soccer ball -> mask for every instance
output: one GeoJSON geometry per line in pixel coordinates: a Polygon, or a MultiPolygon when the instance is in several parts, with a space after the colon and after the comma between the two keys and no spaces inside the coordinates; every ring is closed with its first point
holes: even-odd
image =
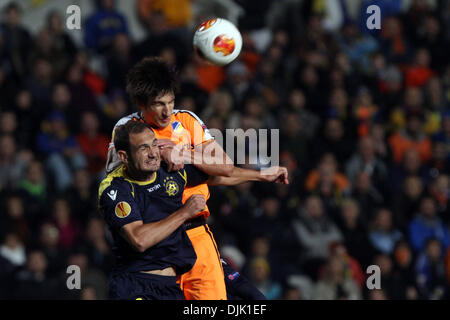
{"type": "Polygon", "coordinates": [[[240,52],[242,47],[242,37],[239,31],[234,24],[227,20],[222,18],[216,18],[205,21],[201,24],[196,31],[193,38],[193,45],[198,54],[203,58],[215,65],[222,66],[226,65],[236,59],[240,52]]]}

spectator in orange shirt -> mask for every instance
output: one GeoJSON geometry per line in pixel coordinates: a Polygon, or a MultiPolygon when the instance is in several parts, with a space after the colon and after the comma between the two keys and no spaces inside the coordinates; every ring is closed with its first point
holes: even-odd
{"type": "Polygon", "coordinates": [[[422,130],[423,118],[423,114],[419,111],[409,111],[406,116],[406,128],[398,131],[390,137],[388,141],[391,149],[392,150],[393,162],[398,164],[402,162],[405,152],[410,149],[415,149],[419,154],[422,162],[427,162],[430,160],[432,153],[432,144],[430,138],[425,135],[422,130]]]}
{"type": "Polygon", "coordinates": [[[342,200],[345,193],[350,192],[350,183],[343,173],[338,171],[338,165],[334,156],[332,153],[326,153],[321,159],[318,166],[307,174],[305,185],[305,190],[319,196],[324,204],[331,217],[337,216],[339,207],[338,207],[342,200]]]}
{"type": "Polygon", "coordinates": [[[349,181],[343,173],[338,172],[337,163],[335,158],[333,154],[327,152],[322,158],[317,167],[309,173],[306,179],[305,185],[305,189],[311,192],[318,188],[325,189],[332,188],[332,185],[336,187],[338,191],[342,192],[348,189],[350,185],[349,181]]]}
{"type": "Polygon", "coordinates": [[[405,83],[406,87],[421,87],[425,86],[428,81],[435,73],[429,66],[431,61],[430,54],[428,50],[424,48],[419,48],[416,52],[414,60],[413,65],[406,68],[405,75],[405,83]]]}
{"type": "Polygon", "coordinates": [[[82,128],[82,132],[76,137],[81,150],[87,160],[88,168],[89,172],[93,174],[98,174],[104,170],[104,163],[106,163],[108,146],[109,146],[109,137],[103,134],[99,133],[99,122],[95,113],[91,112],[85,112],[82,116],[82,120],[81,124],[82,128]]]}

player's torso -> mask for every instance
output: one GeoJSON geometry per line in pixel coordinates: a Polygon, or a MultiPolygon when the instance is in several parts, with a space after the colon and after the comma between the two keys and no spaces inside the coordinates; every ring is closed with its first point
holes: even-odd
{"type": "MultiPolygon", "coordinates": [[[[184,120],[185,122],[184,112],[179,110],[174,110],[171,116],[171,120],[170,124],[166,127],[162,128],[153,128],[157,139],[168,139],[174,142],[175,144],[180,145],[186,150],[191,150],[193,146],[192,145],[192,135],[197,133],[190,132],[183,124],[184,120]]],[[[183,203],[191,196],[194,194],[202,194],[206,200],[209,199],[210,194],[207,184],[202,184],[197,186],[191,187],[185,187],[183,195],[183,203]]],[[[207,207],[203,214],[207,216],[209,215],[209,211],[207,207]]]]}
{"type": "Polygon", "coordinates": [[[180,174],[177,172],[168,173],[164,170],[160,169],[157,173],[153,182],[141,183],[136,181],[132,182],[135,194],[134,197],[139,206],[144,223],[147,223],[164,219],[177,210],[182,206],[182,198],[185,182],[180,174]]]}

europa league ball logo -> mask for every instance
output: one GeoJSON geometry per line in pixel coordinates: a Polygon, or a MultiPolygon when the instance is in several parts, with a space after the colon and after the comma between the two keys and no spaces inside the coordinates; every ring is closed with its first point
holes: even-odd
{"type": "Polygon", "coordinates": [[[208,29],[215,24],[215,23],[217,19],[212,19],[208,20],[204,22],[199,26],[198,31],[204,31],[208,29]]]}
{"type": "Polygon", "coordinates": [[[235,40],[231,38],[232,39],[229,38],[225,35],[221,35],[216,37],[214,41],[213,46],[215,52],[220,52],[225,56],[227,56],[234,52],[235,46],[235,40]]]}

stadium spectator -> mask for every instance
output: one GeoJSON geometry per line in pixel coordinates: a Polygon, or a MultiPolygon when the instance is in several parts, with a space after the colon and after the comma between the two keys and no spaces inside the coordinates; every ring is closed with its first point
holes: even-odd
{"type": "Polygon", "coordinates": [[[30,224],[39,223],[41,218],[43,218],[44,208],[47,205],[46,202],[48,194],[48,184],[42,163],[36,160],[32,160],[29,164],[26,170],[26,174],[20,183],[20,187],[19,192],[21,196],[26,204],[27,214],[30,224]]]}
{"type": "Polygon", "coordinates": [[[450,243],[450,239],[447,228],[437,214],[436,204],[434,199],[430,197],[426,197],[421,200],[418,213],[409,225],[409,238],[414,251],[419,252],[424,249],[426,243],[428,238],[435,237],[440,243],[442,247],[442,250],[446,250],[450,243]]]}
{"type": "Polygon", "coordinates": [[[318,269],[326,260],[328,256],[329,245],[333,242],[342,240],[342,235],[340,231],[328,216],[319,197],[311,195],[306,198],[304,207],[299,212],[297,218],[292,221],[293,227],[299,242],[302,247],[303,263],[307,274],[313,279],[317,278],[317,273],[318,269]]]}
{"type": "Polygon", "coordinates": [[[369,233],[369,239],[373,247],[380,252],[387,255],[391,255],[397,242],[402,239],[403,236],[399,230],[397,230],[393,224],[392,217],[392,212],[385,208],[381,208],[377,210],[377,211],[373,219],[371,229],[369,233]]]}
{"type": "Polygon", "coordinates": [[[4,258],[9,261],[9,263],[16,267],[19,267],[25,264],[26,260],[26,256],[24,243],[20,239],[18,235],[13,233],[6,234],[2,243],[0,246],[0,255],[4,258]]]}
{"type": "Polygon", "coordinates": [[[372,248],[368,238],[367,226],[369,217],[363,211],[362,213],[357,202],[352,198],[347,198],[341,203],[340,210],[340,215],[337,222],[339,228],[342,232],[343,238],[343,243],[351,256],[355,257],[362,266],[364,268],[370,264],[370,260],[373,254],[373,248],[372,248]]]}
{"type": "Polygon", "coordinates": [[[79,239],[80,235],[79,223],[78,223],[77,219],[73,217],[73,213],[71,212],[71,208],[67,200],[63,198],[58,198],[53,202],[52,213],[52,218],[59,232],[59,246],[63,249],[72,249],[79,239]]]}
{"type": "Polygon", "coordinates": [[[448,288],[448,283],[446,282],[445,265],[443,259],[443,252],[441,241],[435,238],[429,238],[426,242],[423,249],[419,254],[416,264],[416,269],[417,285],[422,299],[435,300],[441,299],[445,295],[448,288]]]}
{"type": "Polygon", "coordinates": [[[26,268],[18,272],[15,277],[15,283],[12,295],[15,299],[56,299],[57,286],[53,278],[48,274],[47,269],[48,262],[43,252],[39,250],[31,250],[27,255],[27,259],[26,268]]]}
{"type": "Polygon", "coordinates": [[[269,300],[276,300],[280,298],[282,293],[282,289],[280,284],[271,280],[270,274],[271,272],[271,267],[267,260],[263,258],[259,257],[260,258],[255,258],[250,261],[250,277],[257,289],[263,293],[265,297],[269,300]]]}
{"type": "Polygon", "coordinates": [[[399,227],[401,231],[405,232],[407,230],[408,224],[411,220],[417,211],[424,192],[424,185],[422,181],[418,176],[411,175],[405,178],[401,191],[394,196],[392,200],[392,207],[394,215],[394,223],[399,227]]]}
{"type": "Polygon", "coordinates": [[[102,219],[98,217],[91,217],[86,225],[86,231],[84,237],[86,244],[86,249],[89,260],[93,267],[97,268],[108,275],[112,268],[113,262],[113,258],[107,238],[105,225],[102,219]]]}
{"type": "Polygon", "coordinates": [[[97,115],[92,112],[84,112],[81,117],[81,132],[77,137],[77,141],[81,151],[83,154],[87,162],[87,168],[90,174],[97,176],[102,174],[106,161],[109,142],[109,137],[99,132],[99,121],[97,115]]]}
{"type": "Polygon", "coordinates": [[[325,153],[331,153],[335,156],[336,160],[340,163],[345,163],[350,157],[353,152],[354,148],[352,138],[351,136],[345,133],[352,129],[339,118],[332,117],[325,120],[324,125],[323,136],[319,143],[315,145],[315,140],[310,142],[314,145],[312,157],[318,159],[315,157],[321,157],[325,153]]]}
{"type": "MultiPolygon", "coordinates": [[[[338,163],[334,155],[330,153],[326,153],[322,157],[316,168],[310,171],[306,177],[304,187],[307,192],[311,192],[319,195],[326,205],[328,209],[335,211],[338,205],[344,196],[349,193],[351,187],[350,183],[344,174],[338,171],[338,163]]],[[[330,214],[333,215],[334,211],[330,214]]]]}
{"type": "Polygon", "coordinates": [[[98,52],[103,53],[110,49],[115,36],[120,33],[128,33],[128,25],[125,16],[116,9],[116,0],[96,0],[96,11],[87,19],[84,29],[84,41],[87,48],[92,49],[98,52]]]}
{"type": "Polygon", "coordinates": [[[106,59],[106,66],[108,74],[107,81],[107,90],[110,91],[117,89],[125,89],[125,80],[127,71],[132,67],[135,61],[131,44],[131,41],[128,35],[123,33],[121,33],[116,35],[113,39],[111,48],[108,52],[106,59]]]}
{"type": "MultiPolygon", "coordinates": [[[[107,299],[107,278],[104,273],[95,267],[91,265],[87,254],[86,253],[84,248],[80,247],[74,249],[67,259],[66,264],[69,265],[75,265],[79,267],[81,275],[82,275],[80,284],[81,288],[85,288],[90,287],[95,291],[95,295],[96,299],[101,300],[107,299]]],[[[90,292],[89,296],[92,297],[94,292],[90,292]]]]}
{"type": "Polygon", "coordinates": [[[55,275],[61,272],[65,271],[66,266],[66,262],[68,251],[63,248],[59,245],[60,241],[60,232],[56,225],[50,222],[45,222],[40,226],[39,231],[38,241],[39,246],[46,257],[48,262],[48,270],[49,274],[55,275]]]}
{"type": "Polygon", "coordinates": [[[393,160],[396,164],[402,162],[406,151],[410,149],[414,149],[418,151],[421,161],[425,163],[430,160],[432,148],[431,141],[422,131],[421,127],[423,124],[423,113],[412,111],[407,113],[406,118],[406,129],[397,132],[389,138],[389,143],[393,156],[393,160]]]}
{"type": "Polygon", "coordinates": [[[5,214],[0,220],[0,236],[5,234],[8,232],[13,232],[19,239],[25,245],[29,245],[32,236],[31,232],[32,230],[30,224],[30,217],[26,214],[25,205],[23,200],[19,193],[13,193],[5,197],[5,202],[6,204],[3,209],[5,214]]]}
{"type": "Polygon", "coordinates": [[[315,114],[306,108],[306,100],[303,91],[298,89],[294,89],[289,93],[288,104],[290,111],[297,113],[302,136],[308,140],[313,138],[317,132],[318,128],[320,124],[320,118],[315,114]]]}
{"type": "Polygon", "coordinates": [[[383,161],[377,157],[373,139],[369,136],[359,138],[358,152],[354,154],[346,164],[346,175],[352,184],[355,184],[358,173],[365,172],[371,177],[375,186],[380,189],[386,184],[388,176],[387,168],[383,161]]]}
{"type": "Polygon", "coordinates": [[[4,19],[1,25],[3,46],[5,50],[5,57],[12,67],[12,74],[15,79],[14,80],[19,83],[26,74],[28,70],[27,62],[28,54],[32,46],[32,39],[28,30],[21,25],[21,7],[16,3],[11,1],[4,7],[3,12],[4,19]]]}
{"type": "Polygon", "coordinates": [[[0,187],[3,189],[7,187],[12,189],[16,189],[18,187],[22,177],[23,177],[26,167],[31,159],[30,158],[30,154],[25,152],[21,152],[17,150],[16,141],[12,135],[2,135],[0,138],[0,187]]]}
{"type": "Polygon", "coordinates": [[[414,261],[414,257],[412,249],[408,242],[404,239],[397,242],[393,252],[393,277],[396,282],[396,290],[395,299],[403,300],[407,299],[412,300],[417,299],[418,295],[416,287],[416,279],[414,261]]]}
{"type": "Polygon", "coordinates": [[[316,300],[357,300],[361,299],[361,292],[356,282],[348,273],[344,265],[344,261],[338,256],[333,256],[328,259],[326,266],[326,270],[322,278],[318,281],[314,298],[316,300]]]}
{"type": "Polygon", "coordinates": [[[86,165],[86,161],[83,155],[80,151],[75,137],[68,132],[65,117],[60,111],[54,111],[47,117],[48,127],[47,131],[40,134],[37,138],[37,150],[46,157],[46,167],[52,172],[52,176],[55,181],[57,191],[63,191],[69,187],[73,180],[71,168],[76,169],[83,169],[86,165]]]}
{"type": "Polygon", "coordinates": [[[370,220],[373,216],[375,208],[382,206],[386,200],[381,192],[374,186],[371,178],[368,173],[364,172],[359,172],[356,178],[355,184],[351,192],[351,197],[355,199],[359,204],[361,211],[366,213],[369,217],[370,220]]]}

